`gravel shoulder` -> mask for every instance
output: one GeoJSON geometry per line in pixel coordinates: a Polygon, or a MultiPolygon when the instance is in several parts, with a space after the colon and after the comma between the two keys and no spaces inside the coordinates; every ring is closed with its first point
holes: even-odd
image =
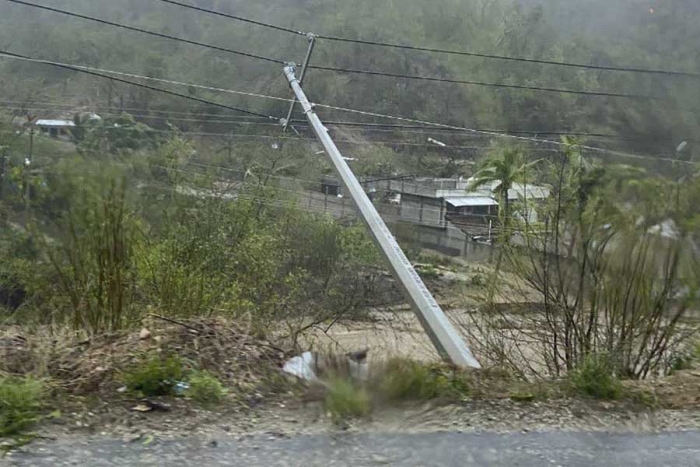
{"type": "Polygon", "coordinates": [[[508,400],[470,401],[448,406],[409,406],[380,410],[369,420],[338,427],[332,424],[320,405],[270,401],[252,409],[223,409],[218,412],[175,407],[169,412],[137,413],[111,410],[72,414],[42,427],[38,439],[0,461],[19,466],[53,466],[82,465],[98,466],[183,465],[213,466],[220,465],[305,465],[524,465],[700,465],[700,410],[636,410],[620,405],[571,399],[544,402],[518,403],[508,400]]]}
{"type": "Polygon", "coordinates": [[[499,433],[447,433],[302,435],[288,438],[253,436],[238,440],[226,439],[203,439],[195,436],[143,445],[129,445],[119,441],[106,439],[93,441],[59,442],[35,446],[32,452],[14,453],[8,460],[12,466],[62,466],[75,465],[106,466],[222,466],[371,466],[390,465],[413,466],[544,466],[603,466],[618,465],[659,466],[663,465],[700,466],[700,432],[685,432],[648,435],[579,432],[499,433]]]}

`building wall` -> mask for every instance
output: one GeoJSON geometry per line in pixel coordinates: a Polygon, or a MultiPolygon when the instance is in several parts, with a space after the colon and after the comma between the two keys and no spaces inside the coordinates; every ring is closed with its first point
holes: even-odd
{"type": "Polygon", "coordinates": [[[407,194],[403,193],[401,199],[400,219],[405,221],[436,228],[445,228],[445,212],[446,212],[444,200],[440,198],[431,198],[407,194]]]}
{"type": "Polygon", "coordinates": [[[433,250],[449,256],[465,258],[470,261],[480,263],[488,263],[492,261],[494,247],[484,244],[474,242],[460,229],[449,223],[445,229],[441,230],[404,223],[396,223],[391,225],[391,230],[399,240],[427,249],[433,250]]]}

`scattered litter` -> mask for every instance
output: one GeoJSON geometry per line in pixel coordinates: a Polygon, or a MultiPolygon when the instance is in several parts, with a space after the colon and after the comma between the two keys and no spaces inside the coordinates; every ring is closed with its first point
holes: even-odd
{"type": "Polygon", "coordinates": [[[153,435],[148,435],[144,440],[142,443],[143,446],[147,446],[151,444],[152,444],[155,439],[153,435]]]}
{"type": "Polygon", "coordinates": [[[140,404],[131,408],[132,411],[139,412],[150,412],[154,410],[151,406],[144,404],[140,404]]]}
{"type": "Polygon", "coordinates": [[[186,382],[179,382],[175,385],[174,390],[177,395],[183,395],[189,388],[190,390],[190,384],[186,382]]]}
{"type": "Polygon", "coordinates": [[[304,352],[302,355],[293,357],[286,362],[283,367],[283,371],[296,377],[306,381],[316,381],[318,377],[315,370],[338,365],[342,368],[347,369],[350,377],[358,381],[367,381],[369,374],[369,370],[367,358],[369,349],[366,349],[356,352],[347,353],[337,361],[332,358],[324,358],[311,352],[304,352]]]}
{"type": "Polygon", "coordinates": [[[127,391],[127,387],[125,386],[123,386],[117,389],[118,394],[119,393],[125,393],[127,391]]]}
{"type": "Polygon", "coordinates": [[[288,360],[283,367],[283,371],[287,373],[295,376],[303,380],[310,381],[318,380],[314,371],[315,359],[313,352],[305,352],[300,356],[296,356],[288,360]]]}

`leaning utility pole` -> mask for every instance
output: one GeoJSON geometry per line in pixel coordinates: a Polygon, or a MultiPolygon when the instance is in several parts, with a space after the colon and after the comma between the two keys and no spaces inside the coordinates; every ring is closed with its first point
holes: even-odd
{"type": "Polygon", "coordinates": [[[463,340],[446,316],[415,270],[362,188],[314,110],[314,106],[308,100],[295,74],[295,64],[290,64],[283,69],[297,100],[301,103],[308,120],[330,159],[348,192],[370,230],[373,238],[390,266],[392,272],[433,344],[442,357],[458,366],[480,368],[480,364],[476,360],[463,340]]]}

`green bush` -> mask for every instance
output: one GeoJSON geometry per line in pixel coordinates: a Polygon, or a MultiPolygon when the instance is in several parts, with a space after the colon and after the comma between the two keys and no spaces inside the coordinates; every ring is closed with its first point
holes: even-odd
{"type": "Polygon", "coordinates": [[[338,423],[348,419],[365,417],[370,414],[372,407],[370,396],[365,389],[354,385],[348,379],[336,378],[329,382],[324,404],[326,410],[331,416],[334,422],[338,423]]]}
{"type": "Polygon", "coordinates": [[[440,365],[428,365],[405,359],[392,359],[387,364],[379,380],[379,392],[386,400],[413,400],[452,399],[461,397],[469,393],[469,386],[465,375],[452,372],[452,370],[440,365]]]}
{"type": "Polygon", "coordinates": [[[609,356],[605,355],[593,355],[586,358],[578,369],[574,370],[569,376],[569,381],[573,390],[579,394],[597,399],[612,400],[619,399],[623,394],[623,388],[621,382],[615,374],[615,368],[609,356]]]}
{"type": "Polygon", "coordinates": [[[33,425],[40,418],[40,414],[43,404],[43,399],[46,393],[44,384],[39,380],[29,377],[0,377],[0,437],[13,436],[18,435],[33,425]]]}
{"type": "Polygon", "coordinates": [[[478,273],[471,277],[471,285],[475,286],[476,287],[483,287],[487,285],[487,282],[483,275],[479,273],[478,273]]]}
{"type": "Polygon", "coordinates": [[[141,359],[126,371],[123,376],[125,384],[129,390],[141,393],[146,396],[159,396],[174,395],[177,383],[183,381],[185,374],[185,369],[181,358],[175,355],[172,355],[165,358],[159,355],[151,355],[141,359]]]}
{"type": "Polygon", "coordinates": [[[194,400],[203,404],[215,404],[220,402],[225,396],[227,392],[223,385],[216,376],[206,371],[196,371],[189,377],[189,387],[185,393],[186,395],[194,400]]]}

